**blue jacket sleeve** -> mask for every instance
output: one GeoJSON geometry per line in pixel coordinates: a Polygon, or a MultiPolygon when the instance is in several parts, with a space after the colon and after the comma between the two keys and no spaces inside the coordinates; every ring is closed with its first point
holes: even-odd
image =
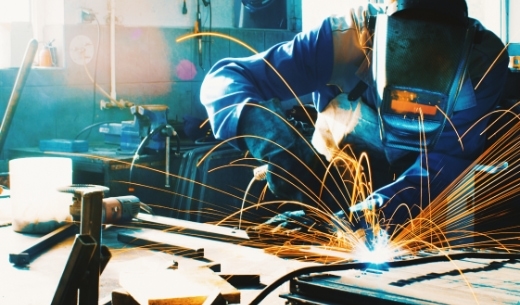
{"type": "MultiPolygon", "coordinates": [[[[217,139],[229,139],[237,135],[238,121],[246,103],[257,102],[274,98],[285,100],[311,93],[326,85],[331,76],[333,64],[333,49],[330,23],[326,20],[317,29],[304,33],[297,34],[293,40],[275,45],[265,51],[246,58],[229,58],[221,60],[214,65],[205,77],[201,87],[200,98],[207,111],[214,134],[217,139]]],[[[236,141],[230,141],[232,145],[238,147],[236,141]]]]}

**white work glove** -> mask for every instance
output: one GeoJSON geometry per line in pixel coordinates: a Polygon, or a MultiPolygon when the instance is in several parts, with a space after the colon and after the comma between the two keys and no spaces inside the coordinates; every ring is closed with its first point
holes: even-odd
{"type": "Polygon", "coordinates": [[[347,100],[347,94],[341,94],[330,102],[323,112],[318,113],[317,119],[315,125],[315,130],[312,137],[312,144],[319,153],[325,156],[329,162],[341,151],[340,144],[346,136],[353,131],[360,117],[360,112],[359,103],[353,103],[347,100]]]}
{"type": "Polygon", "coordinates": [[[384,14],[386,10],[385,6],[381,4],[376,4],[370,3],[366,6],[361,6],[356,9],[351,9],[351,17],[358,31],[360,44],[368,48],[372,48],[372,35],[374,34],[369,31],[369,22],[374,22],[374,20],[369,20],[379,14],[384,14]]]}
{"type": "Polygon", "coordinates": [[[318,114],[312,139],[312,143],[315,148],[320,154],[324,155],[329,162],[341,153],[347,144],[372,152],[384,154],[376,112],[359,99],[355,101],[349,101],[346,94],[342,93],[332,100],[323,111],[318,114]]]}

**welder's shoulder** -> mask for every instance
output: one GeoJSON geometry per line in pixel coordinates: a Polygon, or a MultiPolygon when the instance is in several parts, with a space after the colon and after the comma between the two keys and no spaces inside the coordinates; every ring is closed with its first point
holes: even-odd
{"type": "Polygon", "coordinates": [[[471,54],[469,64],[470,74],[472,77],[480,77],[488,70],[491,65],[502,68],[506,67],[509,60],[509,58],[506,47],[499,37],[491,31],[481,27],[479,32],[471,54]]]}
{"type": "Polygon", "coordinates": [[[475,49],[484,55],[489,57],[493,59],[493,62],[496,58],[507,61],[508,57],[507,48],[498,36],[490,30],[484,29],[481,33],[481,41],[475,45],[475,49]]]}

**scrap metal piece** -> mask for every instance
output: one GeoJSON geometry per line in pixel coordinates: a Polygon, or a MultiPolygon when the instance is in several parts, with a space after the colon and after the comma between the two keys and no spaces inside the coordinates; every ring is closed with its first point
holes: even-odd
{"type": "Polygon", "coordinates": [[[69,223],[39,238],[33,245],[26,249],[18,253],[9,253],[9,262],[17,266],[23,266],[27,265],[38,256],[59,242],[64,240],[69,237],[71,237],[78,233],[78,229],[76,225],[72,223],[69,223]]]}
{"type": "Polygon", "coordinates": [[[89,185],[73,185],[60,189],[60,191],[74,194],[74,200],[81,202],[81,214],[80,233],[76,238],[72,251],[57,289],[53,300],[52,305],[78,304],[93,305],[97,305],[99,300],[99,276],[110,258],[110,254],[109,249],[101,245],[102,213],[104,192],[109,189],[103,186],[89,185]]]}
{"type": "Polygon", "coordinates": [[[227,242],[244,242],[249,241],[249,237],[246,231],[242,230],[209,224],[190,221],[140,213],[136,218],[139,221],[128,225],[136,225],[143,228],[150,228],[162,230],[167,229],[168,232],[219,240],[223,240],[227,242]]]}
{"type": "Polygon", "coordinates": [[[199,259],[204,258],[204,249],[202,248],[191,247],[176,245],[169,243],[165,243],[161,241],[150,238],[146,238],[139,236],[139,232],[127,230],[126,232],[122,232],[118,233],[117,237],[118,241],[130,244],[141,247],[146,247],[150,249],[157,250],[166,251],[172,253],[176,255],[190,258],[199,259]]]}
{"type": "Polygon", "coordinates": [[[69,259],[59,283],[55,294],[51,304],[56,305],[74,304],[77,303],[77,287],[79,287],[84,277],[77,276],[80,274],[85,274],[89,268],[89,263],[95,253],[97,246],[96,241],[89,235],[79,235],[75,240],[69,259]]]}

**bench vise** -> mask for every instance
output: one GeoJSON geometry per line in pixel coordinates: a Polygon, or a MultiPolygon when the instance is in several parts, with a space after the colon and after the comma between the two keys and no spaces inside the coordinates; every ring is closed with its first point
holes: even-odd
{"type": "Polygon", "coordinates": [[[135,116],[133,121],[124,121],[121,123],[108,123],[100,126],[99,131],[105,134],[105,142],[112,144],[119,144],[121,153],[133,154],[145,148],[154,152],[163,151],[166,147],[166,138],[175,135],[175,131],[168,123],[168,107],[165,105],[133,105],[130,109],[131,114],[135,116]]]}

